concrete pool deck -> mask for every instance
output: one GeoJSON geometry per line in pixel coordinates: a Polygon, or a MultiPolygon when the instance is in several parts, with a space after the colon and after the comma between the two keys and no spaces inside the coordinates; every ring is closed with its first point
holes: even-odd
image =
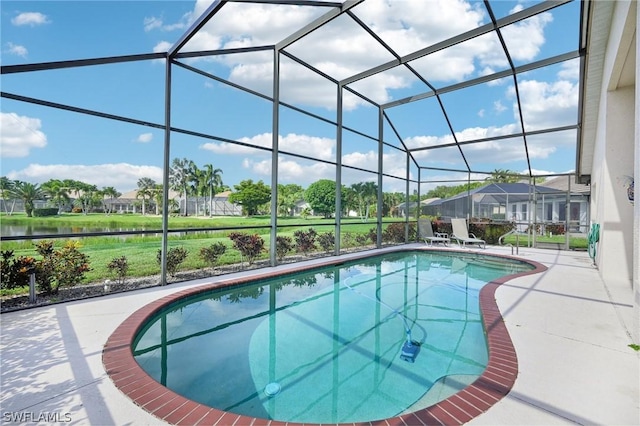
{"type": "MultiPolygon", "coordinates": [[[[496,299],[518,356],[519,370],[517,379],[510,393],[486,412],[468,423],[481,425],[544,424],[597,424],[640,425],[640,354],[627,346],[632,343],[627,327],[632,327],[631,288],[626,295],[604,284],[586,252],[558,251],[522,248],[518,257],[539,262],[549,268],[544,273],[516,278],[500,286],[496,292],[496,299]]],[[[111,425],[155,425],[163,422],[136,405],[115,386],[105,371],[102,361],[103,346],[115,329],[136,310],[157,299],[179,291],[209,283],[212,279],[193,281],[9,313],[0,315],[1,419],[2,424],[55,420],[72,424],[111,425]]],[[[489,247],[481,252],[510,255],[512,249],[504,247],[489,247]]],[[[216,278],[225,280],[266,271],[250,271],[216,278]]],[[[296,268],[296,263],[272,268],[268,271],[296,268]]]]}

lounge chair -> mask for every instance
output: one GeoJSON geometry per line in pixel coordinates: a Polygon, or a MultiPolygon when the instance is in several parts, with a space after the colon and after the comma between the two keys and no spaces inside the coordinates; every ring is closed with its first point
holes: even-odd
{"type": "Polygon", "coordinates": [[[420,220],[419,223],[419,228],[420,238],[424,240],[425,244],[432,246],[434,242],[440,242],[447,246],[450,241],[450,239],[446,233],[433,232],[432,225],[430,220],[420,220]]]}
{"type": "Polygon", "coordinates": [[[457,241],[460,246],[464,246],[467,244],[478,244],[478,246],[482,248],[486,248],[486,244],[485,240],[480,239],[476,237],[473,233],[469,233],[467,226],[466,219],[456,219],[452,218],[451,221],[453,233],[452,232],[451,238],[457,241]]]}

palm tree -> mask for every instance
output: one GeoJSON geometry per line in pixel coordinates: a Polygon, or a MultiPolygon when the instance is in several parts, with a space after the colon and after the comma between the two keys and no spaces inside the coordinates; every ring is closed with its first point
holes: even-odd
{"type": "Polygon", "coordinates": [[[68,193],[69,189],[65,186],[64,182],[58,179],[50,179],[50,180],[42,184],[41,188],[45,194],[49,197],[51,203],[57,207],[58,207],[58,213],[59,215],[64,205],[68,203],[70,199],[68,193]]]}
{"type": "Polygon", "coordinates": [[[174,157],[170,170],[170,174],[169,178],[171,187],[173,190],[177,191],[179,195],[185,197],[185,208],[184,215],[187,216],[187,197],[190,189],[188,188],[192,170],[194,165],[195,165],[193,161],[186,158],[180,159],[174,157]]]}
{"type": "Polygon", "coordinates": [[[152,199],[153,193],[156,183],[152,178],[144,177],[139,179],[137,183],[138,189],[136,196],[136,198],[141,197],[142,199],[142,215],[144,216],[146,213],[145,205],[146,207],[146,199],[152,199]]]}
{"type": "Polygon", "coordinates": [[[189,194],[195,197],[195,215],[199,217],[199,199],[201,194],[205,193],[205,188],[203,184],[203,171],[198,168],[194,163],[190,169],[189,182],[189,194]]]}
{"type": "Polygon", "coordinates": [[[15,181],[14,191],[15,197],[23,201],[24,205],[25,211],[28,217],[32,217],[32,215],[34,208],[34,202],[37,200],[44,199],[45,194],[44,193],[38,184],[34,184],[27,182],[19,181],[15,181]]]}
{"type": "Polygon", "coordinates": [[[113,187],[109,186],[110,187],[103,187],[102,191],[101,191],[104,197],[109,197],[111,203],[109,204],[109,208],[104,210],[107,210],[107,214],[109,214],[112,212],[113,204],[113,200],[116,198],[120,197],[122,194],[119,192],[113,187]]]}
{"type": "Polygon", "coordinates": [[[371,204],[376,201],[377,197],[377,192],[378,186],[373,182],[361,182],[350,185],[355,194],[358,204],[358,208],[360,216],[364,220],[368,220],[371,204]]]}
{"type": "Polygon", "coordinates": [[[151,190],[151,198],[153,198],[155,202],[155,214],[158,215],[160,214],[160,208],[163,204],[163,188],[162,184],[156,184],[151,190]]]}
{"type": "Polygon", "coordinates": [[[208,194],[209,198],[209,216],[211,217],[213,214],[213,198],[217,191],[223,184],[221,176],[223,172],[220,168],[215,168],[210,164],[206,164],[203,169],[201,176],[203,185],[205,190],[208,194]]]}
{"type": "Polygon", "coordinates": [[[78,196],[74,203],[76,207],[80,207],[84,215],[87,215],[92,208],[96,206],[100,206],[101,202],[102,194],[98,189],[96,185],[94,185],[78,181],[74,181],[73,186],[74,186],[74,190],[78,196]]]}
{"type": "Polygon", "coordinates": [[[4,209],[6,214],[11,215],[14,209],[16,200],[13,194],[14,189],[15,185],[15,181],[8,179],[5,175],[0,178],[0,197],[2,198],[3,202],[4,209]],[[12,206],[11,211],[7,211],[7,202],[10,198],[12,201],[12,206]]]}

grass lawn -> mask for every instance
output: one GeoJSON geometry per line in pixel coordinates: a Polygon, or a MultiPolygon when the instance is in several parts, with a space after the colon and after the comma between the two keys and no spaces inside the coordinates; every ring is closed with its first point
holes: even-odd
{"type": "MultiPolygon", "coordinates": [[[[554,235],[552,236],[536,236],[536,243],[551,243],[565,245],[565,235],[554,235]]],[[[574,237],[570,236],[569,243],[570,249],[578,250],[587,249],[588,247],[588,241],[586,237],[574,237]]],[[[526,235],[519,235],[518,240],[518,247],[526,247],[529,241],[526,235]]],[[[516,236],[512,234],[505,237],[504,240],[505,244],[509,244],[516,245],[516,236]]]]}
{"type": "MultiPolygon", "coordinates": [[[[85,275],[85,283],[98,282],[115,278],[108,270],[107,264],[116,258],[126,256],[129,266],[128,277],[140,277],[159,274],[160,270],[157,260],[157,252],[161,247],[162,241],[160,236],[92,237],[83,238],[78,235],[81,245],[80,250],[89,257],[92,270],[85,275]]],[[[29,218],[22,214],[1,217],[3,224],[72,227],[138,228],[161,229],[161,218],[140,215],[66,214],[55,217],[37,218],[29,218]]],[[[188,270],[201,269],[209,266],[199,256],[200,249],[218,242],[224,243],[227,247],[227,251],[218,261],[219,265],[239,263],[241,259],[239,252],[233,248],[228,235],[233,230],[221,230],[184,234],[169,234],[169,248],[181,246],[188,250],[188,257],[178,270],[188,270]]],[[[179,229],[189,228],[193,229],[214,227],[227,228],[239,226],[268,226],[271,220],[269,216],[247,217],[204,218],[182,217],[170,218],[170,228],[179,229]]],[[[278,223],[284,226],[278,230],[278,235],[293,237],[295,231],[312,227],[319,233],[332,232],[336,229],[332,219],[315,218],[303,219],[295,216],[294,218],[278,218],[278,223]]],[[[376,226],[375,221],[363,222],[358,218],[349,218],[341,222],[341,231],[344,239],[345,234],[365,234],[376,226]]],[[[38,257],[33,241],[2,241],[2,251],[13,250],[16,257],[23,256],[38,257]]],[[[268,250],[270,242],[270,227],[256,229],[242,229],[237,232],[260,234],[265,241],[264,247],[268,250]]],[[[25,293],[26,289],[6,290],[2,289],[0,295],[21,294],[25,293]]],[[[54,239],[55,248],[61,248],[68,239],[54,239]]],[[[266,250],[260,258],[269,258],[266,250]]]]}
{"type": "MultiPolygon", "coordinates": [[[[151,229],[162,229],[162,217],[153,215],[125,214],[114,214],[108,215],[101,213],[80,214],[64,213],[57,216],[43,217],[28,217],[23,213],[15,213],[9,216],[4,213],[0,215],[0,220],[3,224],[12,225],[54,227],[87,227],[106,228],[151,229]]],[[[201,216],[197,217],[193,216],[186,217],[178,216],[169,218],[169,228],[175,229],[194,228],[222,228],[248,226],[269,226],[271,222],[271,216],[263,215],[247,217],[242,216],[212,217],[201,216]]],[[[325,219],[321,217],[310,217],[306,219],[296,216],[291,217],[278,217],[278,224],[284,226],[297,225],[304,226],[324,224],[333,225],[334,219],[325,219]]],[[[371,219],[367,222],[362,222],[361,218],[344,218],[341,223],[365,224],[370,223],[370,227],[375,226],[375,219],[371,219]]],[[[384,221],[403,221],[403,218],[384,218],[384,221]]]]}

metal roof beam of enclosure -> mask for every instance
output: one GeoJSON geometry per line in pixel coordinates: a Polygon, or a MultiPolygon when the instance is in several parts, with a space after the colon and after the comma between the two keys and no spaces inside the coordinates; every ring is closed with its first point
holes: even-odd
{"type": "Polygon", "coordinates": [[[497,26],[496,19],[488,0],[483,1],[492,21],[496,27],[496,33],[500,41],[504,53],[507,58],[512,74],[518,109],[518,113],[523,136],[522,135],[529,174],[529,176],[533,176],[533,171],[532,171],[526,135],[522,110],[522,104],[519,92],[518,81],[514,64],[503,36],[500,30],[497,26]]]}
{"type": "Polygon", "coordinates": [[[382,109],[383,113],[383,117],[384,117],[387,123],[391,128],[394,133],[402,145],[404,149],[403,151],[407,153],[410,157],[416,167],[419,167],[417,160],[414,158],[412,152],[408,149],[407,148],[401,136],[392,122],[384,110],[385,109],[382,109]]]}
{"type": "Polygon", "coordinates": [[[335,210],[336,214],[334,228],[334,254],[339,256],[341,247],[340,241],[341,239],[342,202],[342,158],[343,152],[342,148],[343,138],[343,88],[340,84],[336,84],[336,123],[336,152],[335,165],[336,169],[335,174],[336,178],[335,201],[335,210]]]}
{"type": "Polygon", "coordinates": [[[284,50],[281,50],[280,53],[285,56],[301,65],[314,72],[337,85],[339,81],[335,79],[327,74],[304,61],[297,57],[289,53],[284,50]]]}
{"type": "Polygon", "coordinates": [[[14,65],[0,66],[0,74],[9,74],[27,72],[58,69],[71,68],[119,63],[141,61],[165,58],[166,53],[157,53],[117,56],[86,59],[38,63],[14,65]]]}
{"type": "Polygon", "coordinates": [[[173,59],[180,49],[186,45],[197,33],[222,7],[227,2],[222,0],[214,0],[210,6],[205,11],[178,40],[168,51],[167,55],[169,59],[173,59]]]}
{"type": "Polygon", "coordinates": [[[0,92],[0,97],[33,104],[59,109],[108,119],[144,126],[160,129],[165,129],[164,125],[111,114],[101,112],[72,106],[28,97],[4,92],[0,92]]]}
{"type": "MultiPolygon", "coordinates": [[[[357,74],[343,80],[341,83],[347,85],[402,64],[412,61],[436,52],[461,43],[493,31],[495,28],[493,23],[489,23],[433,45],[402,57],[398,60],[388,62],[357,74]]],[[[528,18],[560,6],[574,0],[548,0],[500,19],[496,21],[496,25],[500,28],[528,18]]]]}
{"type": "Polygon", "coordinates": [[[462,149],[461,145],[460,145],[455,132],[451,123],[450,119],[444,106],[439,95],[435,95],[437,100],[452,136],[455,143],[467,168],[466,173],[472,172],[470,166],[462,149]]]}
{"type": "MultiPolygon", "coordinates": [[[[372,37],[392,55],[397,59],[370,70],[377,74],[374,70],[378,68],[382,72],[388,69],[388,67],[394,63],[397,65],[401,65],[401,56],[392,48],[374,31],[357,17],[353,12],[349,11],[348,15],[357,23],[372,37]]],[[[404,63],[404,65],[415,77],[421,81],[431,89],[435,91],[435,88],[418,72],[411,67],[408,63],[404,63]]]]}
{"type": "Polygon", "coordinates": [[[269,45],[265,46],[258,46],[238,48],[220,49],[203,51],[189,52],[185,52],[177,53],[172,57],[175,59],[192,58],[196,57],[213,56],[217,56],[230,54],[247,53],[258,52],[270,50],[274,49],[273,45],[269,45]]]}
{"type": "Polygon", "coordinates": [[[281,50],[292,44],[315,30],[321,27],[352,8],[363,2],[365,0],[347,0],[334,9],[321,16],[287,37],[276,44],[276,50],[281,50]]]}
{"type": "Polygon", "coordinates": [[[243,86],[237,84],[214,75],[207,72],[183,63],[174,61],[172,63],[183,68],[206,77],[227,85],[236,89],[243,91],[252,95],[272,102],[273,98],[243,86]]]}
{"type": "Polygon", "coordinates": [[[278,206],[277,202],[278,194],[278,179],[279,135],[279,107],[280,85],[280,57],[278,49],[273,51],[273,84],[272,121],[272,143],[271,186],[271,225],[270,234],[271,238],[270,243],[270,266],[276,266],[277,262],[276,258],[278,213],[278,206]]]}
{"type": "MultiPolygon", "coordinates": [[[[204,71],[181,62],[172,61],[172,63],[183,68],[232,87],[273,103],[273,98],[269,96],[250,89],[204,71]]],[[[337,123],[326,118],[312,113],[293,105],[280,101],[279,105],[283,106],[316,119],[335,126],[337,123]]],[[[378,141],[373,136],[367,135],[355,129],[353,129],[347,126],[343,126],[344,129],[367,138],[378,141]]],[[[375,107],[379,105],[363,96],[359,96],[364,100],[372,103],[375,107]]],[[[356,91],[354,95],[359,95],[356,91]]],[[[331,79],[333,81],[337,83],[335,80],[331,79]]]]}
{"type": "MultiPolygon", "coordinates": [[[[429,98],[434,96],[462,89],[496,80],[503,78],[509,77],[513,75],[513,71],[509,69],[484,76],[443,87],[419,94],[393,101],[382,105],[385,109],[410,103],[415,101],[429,98]]],[[[573,51],[545,59],[516,67],[515,68],[515,75],[529,71],[580,57],[579,51],[573,51]]]]}
{"type": "MultiPolygon", "coordinates": [[[[413,152],[429,150],[455,146],[456,145],[466,145],[508,139],[520,137],[524,137],[524,132],[518,132],[518,133],[489,137],[485,138],[462,141],[455,143],[451,143],[407,149],[408,151],[413,152]]],[[[543,129],[526,132],[528,136],[544,134],[578,129],[578,125],[568,125],[553,128],[543,129]]]]}
{"type": "Polygon", "coordinates": [[[225,0],[226,2],[231,3],[246,3],[259,4],[282,5],[312,6],[317,7],[341,7],[343,3],[339,2],[327,2],[323,1],[303,0],[225,0]]]}

